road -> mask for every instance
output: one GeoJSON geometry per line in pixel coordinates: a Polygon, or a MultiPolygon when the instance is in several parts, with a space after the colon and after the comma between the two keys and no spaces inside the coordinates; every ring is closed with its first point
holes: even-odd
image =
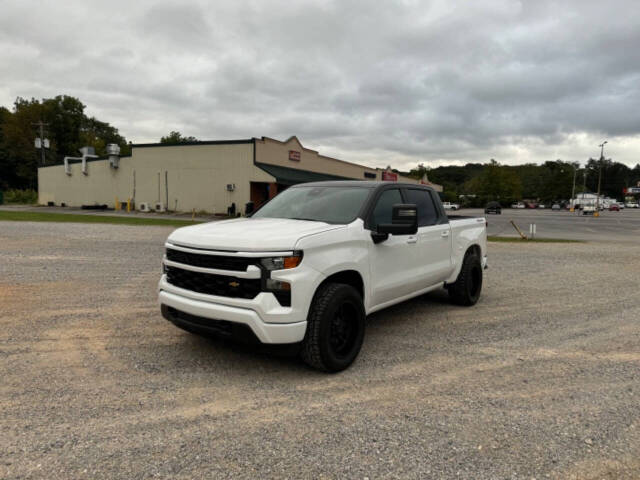
{"type": "Polygon", "coordinates": [[[442,290],[371,315],[362,352],[352,368],[331,376],[311,370],[296,360],[196,336],[177,329],[159,316],[155,292],[167,228],[113,225],[0,222],[0,479],[285,478],[360,478],[565,479],[638,478],[640,467],[640,302],[638,291],[640,245],[621,241],[614,250],[601,243],[569,244],[490,244],[490,261],[481,301],[473,308],[453,307],[442,290]]]}
{"type": "Polygon", "coordinates": [[[513,220],[525,234],[529,234],[529,224],[536,223],[538,237],[555,238],[564,238],[589,241],[633,243],[640,242],[640,209],[628,209],[618,212],[603,211],[600,217],[584,216],[577,212],[530,209],[504,209],[501,215],[485,215],[482,209],[463,209],[456,212],[448,212],[452,215],[458,214],[463,215],[486,216],[489,222],[488,235],[511,236],[518,236],[517,232],[509,222],[513,220]]]}

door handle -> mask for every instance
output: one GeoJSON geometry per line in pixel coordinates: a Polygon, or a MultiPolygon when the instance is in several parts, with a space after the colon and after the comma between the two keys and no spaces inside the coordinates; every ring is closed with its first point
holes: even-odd
{"type": "Polygon", "coordinates": [[[417,243],[417,237],[413,236],[407,239],[407,243],[409,244],[413,244],[417,243]]]}
{"type": "Polygon", "coordinates": [[[449,230],[446,230],[441,232],[441,237],[445,238],[449,236],[449,230]]]}

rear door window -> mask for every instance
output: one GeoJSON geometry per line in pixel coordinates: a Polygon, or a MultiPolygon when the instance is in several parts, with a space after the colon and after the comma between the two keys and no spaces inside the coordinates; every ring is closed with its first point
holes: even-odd
{"type": "Polygon", "coordinates": [[[432,198],[427,190],[417,189],[409,189],[406,191],[407,197],[407,203],[417,204],[418,222],[418,227],[434,225],[438,222],[438,215],[432,198]]]}

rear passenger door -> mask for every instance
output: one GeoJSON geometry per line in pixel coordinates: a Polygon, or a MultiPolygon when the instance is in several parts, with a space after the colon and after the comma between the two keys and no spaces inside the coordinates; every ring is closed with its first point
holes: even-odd
{"type": "Polygon", "coordinates": [[[452,267],[451,254],[452,239],[448,218],[445,213],[436,207],[437,203],[433,197],[434,193],[427,189],[421,188],[406,188],[404,192],[407,203],[417,204],[418,222],[417,243],[423,288],[435,285],[444,281],[450,275],[452,267]]]}

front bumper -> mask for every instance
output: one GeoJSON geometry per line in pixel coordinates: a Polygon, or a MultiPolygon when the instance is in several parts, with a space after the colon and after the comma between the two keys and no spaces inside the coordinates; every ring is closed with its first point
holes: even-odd
{"type": "Polygon", "coordinates": [[[256,311],[250,309],[196,300],[160,289],[159,300],[162,310],[163,316],[176,325],[192,330],[214,333],[220,333],[220,330],[229,331],[235,336],[242,333],[236,326],[241,325],[248,327],[259,341],[266,344],[284,344],[301,342],[304,337],[306,329],[307,320],[290,323],[267,323],[262,320],[256,311]],[[229,328],[225,328],[226,321],[232,324],[229,328]],[[183,312],[189,315],[180,315],[179,312],[183,312]]]}
{"type": "MultiPolygon", "coordinates": [[[[291,306],[282,306],[271,292],[262,292],[252,299],[226,297],[204,294],[177,287],[167,282],[167,275],[162,275],[158,285],[159,304],[204,319],[210,319],[213,326],[218,321],[232,322],[247,326],[259,341],[266,344],[296,343],[303,340],[306,329],[306,321],[310,301],[317,287],[326,278],[314,269],[302,265],[294,269],[271,272],[271,278],[292,284],[291,306]]],[[[200,330],[205,327],[202,321],[198,320],[200,330]]],[[[170,318],[167,318],[174,323],[178,323],[170,318]]]]}

